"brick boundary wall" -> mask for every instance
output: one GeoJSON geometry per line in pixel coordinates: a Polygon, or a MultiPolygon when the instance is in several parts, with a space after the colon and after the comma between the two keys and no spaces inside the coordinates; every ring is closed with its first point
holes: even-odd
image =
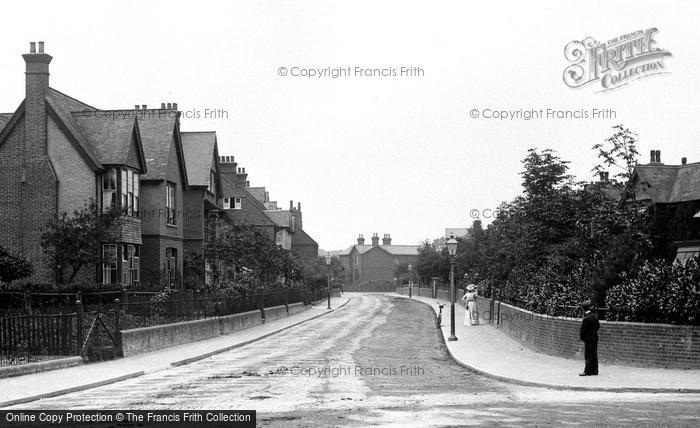
{"type": "MultiPolygon", "coordinates": [[[[601,321],[598,349],[599,360],[602,365],[611,364],[645,367],[688,369],[700,369],[700,327],[680,325],[608,321],[601,321]]],[[[477,308],[484,320],[534,351],[555,356],[583,360],[583,343],[579,339],[581,319],[547,316],[522,309],[491,299],[477,298],[477,308]]]]}
{"type": "MultiPolygon", "coordinates": [[[[608,321],[601,321],[598,350],[600,364],[615,364],[631,366],[681,369],[700,369],[700,326],[608,321]]],[[[521,309],[495,300],[479,297],[477,301],[477,309],[481,315],[483,324],[490,324],[521,343],[526,347],[537,352],[564,358],[583,360],[583,343],[579,339],[581,319],[548,316],[521,309]]],[[[414,287],[413,292],[416,296],[432,297],[429,289],[414,287]]],[[[408,295],[408,287],[398,287],[395,292],[402,295],[408,295]]],[[[449,293],[445,291],[438,291],[438,298],[449,300],[449,293]]],[[[456,302],[460,300],[463,291],[456,290],[456,302]]]]}

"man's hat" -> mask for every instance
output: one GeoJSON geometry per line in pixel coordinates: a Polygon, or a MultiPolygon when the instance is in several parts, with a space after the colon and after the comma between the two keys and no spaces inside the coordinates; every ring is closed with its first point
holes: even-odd
{"type": "Polygon", "coordinates": [[[591,304],[587,302],[581,304],[581,308],[585,310],[590,310],[591,308],[591,304]]]}

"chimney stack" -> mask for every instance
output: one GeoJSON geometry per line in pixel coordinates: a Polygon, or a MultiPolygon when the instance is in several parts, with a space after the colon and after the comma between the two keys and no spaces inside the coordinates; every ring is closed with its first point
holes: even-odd
{"type": "Polygon", "coordinates": [[[293,201],[291,199],[289,202],[289,210],[291,213],[294,209],[293,205],[293,201]]]}
{"type": "Polygon", "coordinates": [[[365,245],[365,240],[362,234],[359,234],[358,238],[357,239],[357,244],[360,245],[365,245]]]}
{"type": "Polygon", "coordinates": [[[657,163],[661,163],[661,152],[660,150],[656,150],[656,161],[657,163]]]}
{"type": "Polygon", "coordinates": [[[379,237],[377,233],[374,233],[371,239],[372,242],[372,246],[378,246],[379,244],[379,237]]]}
{"type": "Polygon", "coordinates": [[[661,151],[659,150],[651,150],[650,153],[650,163],[661,163],[661,151]]]}
{"type": "Polygon", "coordinates": [[[390,246],[392,241],[390,235],[391,234],[384,234],[382,241],[382,245],[385,246],[390,246]]]}
{"type": "Polygon", "coordinates": [[[52,57],[44,52],[44,43],[39,41],[39,53],[36,52],[36,42],[30,42],[30,53],[22,55],[26,64],[25,83],[25,147],[26,159],[30,159],[47,154],[46,117],[46,97],[49,87],[49,67],[52,57]]]}
{"type": "Polygon", "coordinates": [[[687,163],[687,159],[688,158],[684,157],[682,159],[682,165],[686,165],[687,163]]]}
{"type": "Polygon", "coordinates": [[[609,172],[605,171],[601,171],[600,173],[599,171],[599,181],[602,182],[608,182],[609,180],[609,172]]]}

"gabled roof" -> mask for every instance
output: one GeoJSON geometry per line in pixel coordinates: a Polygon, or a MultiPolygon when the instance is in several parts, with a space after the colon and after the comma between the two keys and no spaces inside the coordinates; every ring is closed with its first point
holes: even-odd
{"type": "Polygon", "coordinates": [[[216,132],[181,132],[182,144],[185,160],[189,185],[194,186],[208,186],[209,184],[212,162],[215,156],[216,140],[216,132]]]}
{"type": "Polygon", "coordinates": [[[178,161],[182,175],[183,188],[187,190],[187,172],[179,129],[178,113],[174,110],[150,109],[146,110],[129,110],[137,117],[148,171],[141,180],[165,180],[167,171],[171,146],[174,138],[178,161]]]}
{"type": "MultiPolygon", "coordinates": [[[[82,130],[97,154],[101,163],[108,165],[122,165],[127,163],[127,157],[129,150],[130,143],[134,137],[134,131],[137,126],[135,117],[131,116],[122,116],[118,114],[112,115],[112,111],[101,111],[97,114],[91,112],[73,112],[72,116],[82,130]]],[[[141,164],[145,166],[144,156],[141,152],[141,164]]]]}
{"type": "Polygon", "coordinates": [[[638,200],[649,199],[655,203],[673,203],[700,200],[700,162],[683,165],[664,165],[658,164],[638,165],[633,173],[632,182],[637,185],[636,193],[638,200]]]}
{"type": "Polygon", "coordinates": [[[281,210],[265,210],[264,213],[279,227],[286,228],[290,227],[290,217],[291,215],[289,211],[281,210]]]}
{"type": "Polygon", "coordinates": [[[356,250],[359,254],[363,254],[372,249],[374,247],[371,245],[354,245],[350,251],[352,252],[352,249],[356,250]]]}
{"type": "Polygon", "coordinates": [[[312,238],[303,230],[299,229],[300,230],[295,231],[292,237],[292,247],[300,245],[313,245],[318,246],[318,243],[312,238]]]}
{"type": "Polygon", "coordinates": [[[260,202],[262,203],[267,202],[266,199],[265,194],[266,192],[265,187],[248,187],[247,190],[254,197],[260,202]]]}
{"type": "Polygon", "coordinates": [[[354,247],[355,246],[351,246],[347,248],[342,250],[332,251],[328,252],[334,255],[341,256],[348,256],[351,252],[354,247]]]}

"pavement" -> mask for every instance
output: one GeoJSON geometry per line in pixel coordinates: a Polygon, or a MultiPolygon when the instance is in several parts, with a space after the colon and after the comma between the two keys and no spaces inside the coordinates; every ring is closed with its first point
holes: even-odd
{"type": "MultiPolygon", "coordinates": [[[[521,385],[572,390],[588,390],[617,392],[700,393],[700,370],[692,370],[634,367],[618,365],[607,365],[604,361],[600,361],[600,374],[596,376],[579,377],[584,367],[584,361],[561,358],[544,354],[531,350],[482,319],[478,326],[463,326],[465,308],[456,302],[455,315],[457,341],[447,341],[450,334],[450,308],[449,304],[443,308],[442,333],[449,352],[456,362],[480,374],[503,381],[521,385]]],[[[413,296],[413,300],[419,301],[429,305],[438,313],[438,303],[448,303],[444,300],[413,296]]],[[[391,295],[408,298],[408,296],[393,294],[391,295]]]]}
{"type": "Polygon", "coordinates": [[[0,379],[0,408],[4,408],[17,404],[24,403],[106,385],[201,360],[220,353],[255,342],[282,331],[327,314],[347,304],[351,298],[344,296],[331,298],[331,310],[327,310],[327,305],[325,300],[314,305],[306,311],[277,320],[230,334],[134,356],[105,362],[85,364],[73,367],[7,378],[0,379]]]}

